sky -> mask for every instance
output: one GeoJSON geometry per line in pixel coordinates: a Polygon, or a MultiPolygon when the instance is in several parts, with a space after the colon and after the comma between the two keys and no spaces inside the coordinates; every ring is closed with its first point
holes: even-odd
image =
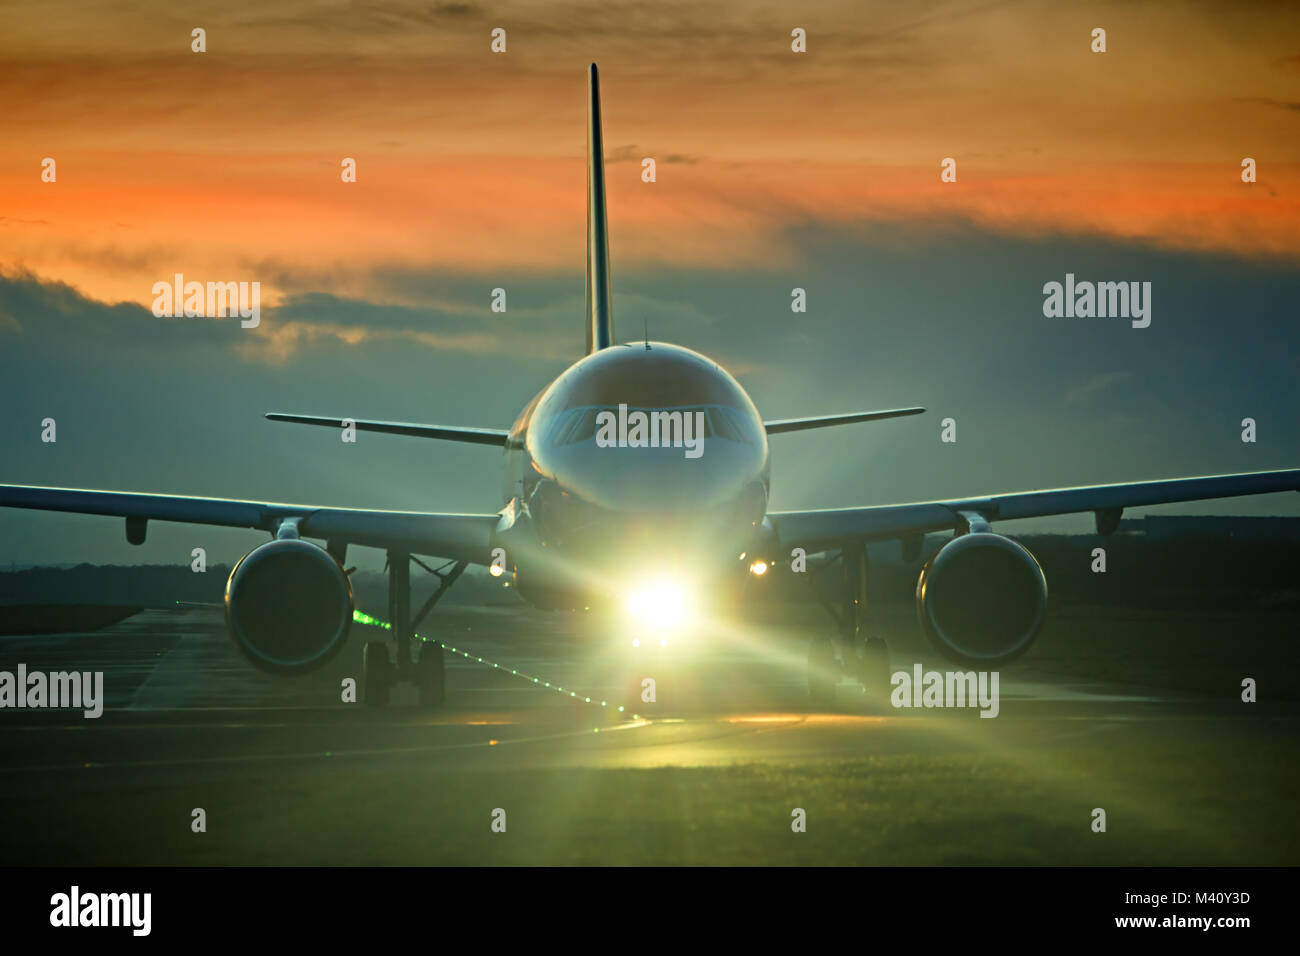
{"type": "MultiPolygon", "coordinates": [[[[1300,460],[1298,295],[1300,287],[1300,12],[1293,3],[914,3],[877,10],[852,2],[801,5],[601,2],[543,3],[31,3],[9,1],[0,15],[0,395],[0,481],[414,510],[495,511],[500,507],[498,451],[364,433],[350,446],[331,432],[263,421],[266,410],[505,427],[528,399],[581,354],[584,341],[585,64],[601,64],[616,329],[620,338],[669,340],[707,353],[735,373],[768,419],[924,404],[926,416],[774,438],[773,507],[786,509],[887,503],[1091,483],[1292,467],[1300,460]],[[259,281],[264,309],[257,329],[230,318],[154,318],[153,285],[178,273],[193,281],[259,281]],[[1151,282],[1152,322],[1044,316],[1042,287],[1070,273],[1080,280],[1151,282]],[[957,442],[940,442],[940,421],[957,420],[957,442]],[[806,289],[807,313],[791,312],[791,289],[806,289]],[[1240,441],[1244,417],[1257,421],[1257,442],[1240,441]],[[57,442],[40,441],[44,418],[57,420],[57,442]],[[506,30],[506,52],[491,52],[492,29],[506,30]],[[506,312],[490,310],[494,288],[507,290],[506,312]],[[943,159],[955,159],[956,182],[940,182],[943,159]],[[806,30],[806,53],[791,51],[793,29],[806,30]],[[342,182],[343,159],[356,160],[356,182],[342,182]],[[205,29],[206,52],[192,51],[192,29],[205,29]],[[1092,52],[1094,28],[1106,30],[1106,52],[1092,52]],[[642,181],[643,158],[656,159],[655,182],[642,181]],[[1249,156],[1257,181],[1241,180],[1249,156]]],[[[153,525],[145,547],[128,546],[116,519],[0,512],[0,563],[187,561],[192,546],[229,561],[262,539],[256,533],[153,525]]],[[[1162,512],[1300,514],[1295,494],[1163,508],[1162,512]]],[[[1086,530],[1087,517],[1034,524],[1033,530],[1086,530]]]]}

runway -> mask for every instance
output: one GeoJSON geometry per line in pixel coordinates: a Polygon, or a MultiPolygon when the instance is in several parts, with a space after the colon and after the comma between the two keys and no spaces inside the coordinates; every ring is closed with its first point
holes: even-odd
{"type": "MultiPolygon", "coordinates": [[[[1002,673],[998,717],[981,720],[976,709],[902,710],[864,698],[856,684],[843,682],[833,705],[810,709],[801,665],[808,638],[803,628],[746,628],[742,638],[679,659],[661,650],[637,657],[621,640],[617,649],[573,617],[519,609],[450,607],[437,632],[449,646],[447,706],[432,713],[416,707],[415,689],[400,686],[387,710],[343,701],[343,682],[360,676],[360,632],[335,662],[308,678],[278,679],[257,672],[235,652],[218,611],[146,611],[98,633],[0,638],[0,669],[103,671],[106,701],[99,720],[70,711],[0,711],[0,808],[4,808],[6,857],[14,862],[330,862],[736,862],[747,819],[769,802],[775,819],[747,842],[772,840],[794,807],[808,807],[823,835],[751,862],[994,862],[1015,860],[1109,862],[1163,847],[1162,863],[1245,854],[1296,863],[1296,828],[1289,813],[1236,822],[1233,839],[1174,840],[1171,832],[1207,825],[1194,814],[1155,813],[1142,788],[1188,800],[1187,779],[1207,788],[1205,813],[1235,815],[1216,802],[1232,771],[1221,755],[1295,757],[1299,710],[1294,704],[1258,705],[1100,682],[1048,680],[1031,667],[1002,673]],[[947,833],[943,847],[896,860],[863,825],[893,804],[906,812],[895,821],[921,840],[947,833]],[[1108,800],[1151,817],[1139,843],[1117,836],[1088,846],[1087,812],[1108,800]],[[487,813],[512,801],[514,818],[547,823],[547,840],[514,840],[504,856],[490,842],[487,813]],[[438,840],[439,827],[415,826],[433,812],[456,825],[456,840],[438,840]],[[950,834],[953,825],[1003,832],[1002,842],[950,834]],[[190,831],[190,812],[201,805],[212,820],[207,834],[190,831]],[[852,822],[839,845],[826,834],[827,816],[852,822]],[[711,835],[698,830],[705,809],[727,825],[711,835]],[[570,816],[583,806],[604,822],[585,829],[570,816]],[[1067,839],[1056,816],[1078,813],[1080,822],[1067,839]],[[642,700],[642,678],[656,680],[656,701],[642,700]],[[644,825],[674,834],[645,843],[644,825]],[[693,851],[662,855],[685,839],[693,851]]],[[[912,640],[891,641],[893,667],[953,670],[912,640]]],[[[1253,771],[1279,800],[1295,781],[1290,765],[1253,771]]]]}

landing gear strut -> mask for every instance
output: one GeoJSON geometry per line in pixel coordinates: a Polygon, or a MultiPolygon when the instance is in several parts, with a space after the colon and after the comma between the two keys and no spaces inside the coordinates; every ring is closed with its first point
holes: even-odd
{"type": "Polygon", "coordinates": [[[388,617],[391,623],[390,640],[372,641],[365,644],[363,661],[365,702],[372,707],[387,707],[392,686],[401,680],[415,683],[419,692],[420,706],[431,709],[441,706],[445,699],[445,673],[444,650],[440,642],[417,639],[415,630],[465,570],[467,562],[449,562],[436,570],[406,552],[389,551],[388,556],[389,585],[388,592],[388,617]],[[414,616],[411,612],[410,587],[410,565],[412,561],[439,579],[439,586],[414,616]]]}
{"type": "Polygon", "coordinates": [[[809,651],[808,668],[810,697],[821,704],[833,700],[835,688],[841,673],[861,682],[866,696],[874,700],[887,699],[890,686],[890,671],[887,645],[883,639],[865,635],[867,555],[865,545],[857,544],[844,547],[838,556],[820,570],[818,574],[829,572],[837,560],[841,564],[842,581],[837,602],[828,601],[812,581],[823,604],[837,621],[840,659],[835,661],[833,644],[830,638],[815,638],[809,651]]]}

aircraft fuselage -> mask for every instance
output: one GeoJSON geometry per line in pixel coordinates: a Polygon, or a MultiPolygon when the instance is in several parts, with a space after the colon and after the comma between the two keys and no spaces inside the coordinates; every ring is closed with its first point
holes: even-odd
{"type": "Polygon", "coordinates": [[[512,427],[506,447],[504,530],[498,535],[523,596],[539,603],[565,603],[569,596],[595,597],[601,592],[621,593],[627,580],[664,572],[709,577],[739,568],[740,555],[763,539],[770,475],[768,440],[758,410],[738,382],[717,363],[687,348],[652,341],[614,346],[589,354],[566,370],[527,405],[512,427]]]}

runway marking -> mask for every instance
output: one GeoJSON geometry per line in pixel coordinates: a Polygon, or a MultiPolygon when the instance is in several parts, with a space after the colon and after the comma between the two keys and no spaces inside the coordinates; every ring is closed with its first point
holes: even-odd
{"type": "Polygon", "coordinates": [[[1099,733],[1112,732],[1121,729],[1121,723],[1108,721],[1073,732],[1059,732],[1053,736],[1053,740],[1072,740],[1091,736],[1099,733]]]}
{"type": "MultiPolygon", "coordinates": [[[[801,723],[890,723],[896,726],[923,726],[969,718],[943,713],[903,715],[807,714],[792,713],[787,716],[734,716],[712,715],[684,718],[654,717],[640,719],[640,723],[672,724],[690,721],[790,725],[801,723]]],[[[1062,722],[1093,722],[1099,724],[1115,722],[1188,721],[1277,721],[1292,722],[1300,720],[1300,713],[1262,713],[1235,715],[1223,714],[1127,714],[1105,713],[1093,714],[999,715],[999,725],[1062,722]]],[[[120,724],[111,720],[94,725],[83,722],[68,724],[46,722],[10,724],[6,730],[30,732],[51,731],[165,730],[196,729],[270,729],[300,727],[298,723],[278,721],[205,722],[131,723],[120,724]]],[[[451,718],[422,720],[415,717],[418,711],[412,710],[412,720],[395,719],[383,721],[361,719],[349,725],[344,717],[332,725],[346,728],[377,727],[417,728],[424,727],[517,725],[519,720],[476,721],[451,718]]],[[[344,711],[311,706],[257,707],[133,708],[130,712],[140,714],[193,714],[209,712],[276,712],[318,711],[341,715],[344,711]]],[[[639,722],[629,719],[618,727],[639,722]]]]}
{"type": "MultiPolygon", "coordinates": [[[[322,758],[391,756],[482,748],[507,744],[522,744],[587,736],[591,731],[584,730],[493,742],[486,741],[413,747],[278,753],[274,754],[217,756],[110,762],[106,763],[90,762],[19,767],[0,767],[0,775],[91,769],[120,769],[269,761],[315,759],[322,758]]],[[[638,720],[607,727],[606,732],[637,729],[652,725],[652,720],[638,720]]]]}

